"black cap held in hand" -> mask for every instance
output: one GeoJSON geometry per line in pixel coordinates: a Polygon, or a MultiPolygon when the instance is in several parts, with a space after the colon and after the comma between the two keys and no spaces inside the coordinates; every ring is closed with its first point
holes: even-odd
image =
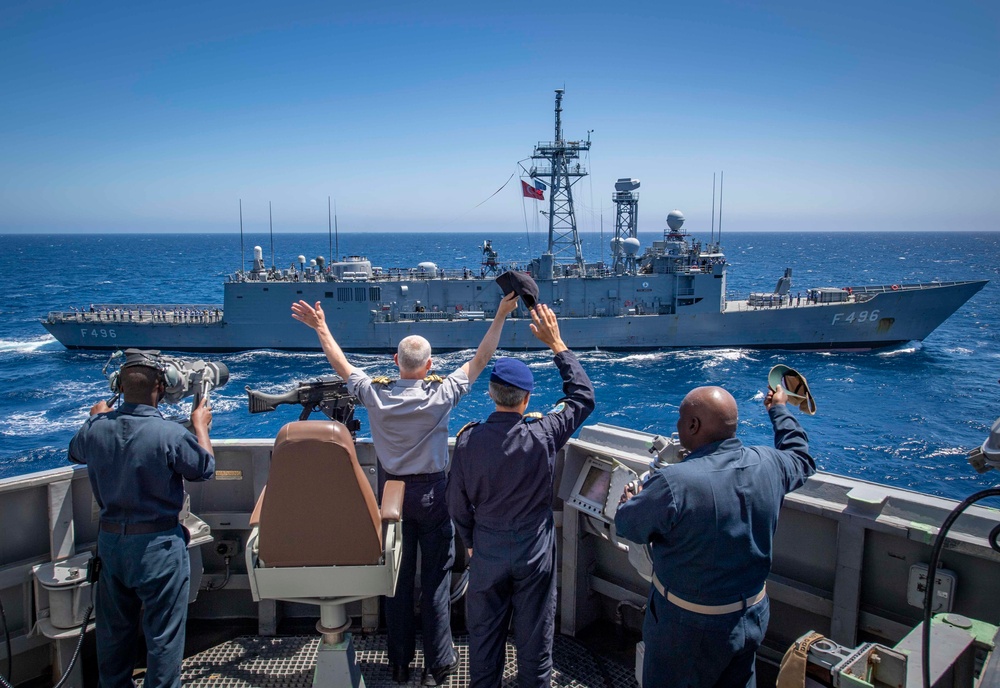
{"type": "Polygon", "coordinates": [[[534,280],[526,273],[515,271],[506,271],[494,280],[502,290],[505,296],[513,292],[521,298],[528,309],[533,308],[539,300],[539,294],[538,287],[534,280]]]}

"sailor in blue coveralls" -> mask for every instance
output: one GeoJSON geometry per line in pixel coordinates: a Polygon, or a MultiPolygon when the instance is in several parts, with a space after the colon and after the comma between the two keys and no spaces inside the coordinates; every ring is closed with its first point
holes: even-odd
{"type": "Polygon", "coordinates": [[[769,604],[764,585],[770,569],[773,538],[784,495],[802,486],[815,469],[804,430],[786,406],[787,394],[780,386],[764,399],[774,430],[774,447],[745,446],[735,437],[738,419],[736,402],[729,393],[719,387],[700,387],[687,394],[680,407],[677,427],[682,446],[691,451],[682,462],[658,469],[635,494],[629,489],[614,519],[618,535],[632,542],[651,545],[654,576],[643,627],[644,652],[643,688],[719,686],[755,686],[755,653],[764,636],[769,618],[769,604]]]}
{"type": "Polygon", "coordinates": [[[102,688],[132,688],[140,621],[147,643],[145,686],[152,688],[179,687],[189,593],[190,571],[186,532],[177,521],[184,502],[183,480],[200,481],[213,477],[215,466],[208,429],[212,414],[204,401],[190,414],[194,435],[177,423],[163,419],[156,407],[165,392],[162,374],[140,355],[130,354],[119,375],[125,401],[116,411],[102,400],[92,407],[91,416],[70,442],[69,460],[87,465],[93,493],[100,508],[98,554],[103,566],[98,580],[96,606],[96,634],[99,677],[102,688]]]}
{"type": "Polygon", "coordinates": [[[448,508],[471,557],[467,607],[471,684],[472,688],[495,688],[501,685],[508,628],[513,617],[514,638],[517,649],[519,685],[524,688],[550,686],[556,603],[555,565],[556,547],[552,508],[554,461],[557,453],[594,409],[594,389],[587,375],[560,337],[555,315],[543,303],[532,309],[532,332],[555,353],[555,362],[563,379],[564,399],[545,417],[523,416],[533,388],[533,374],[523,362],[503,357],[497,360],[490,378],[490,392],[497,409],[485,422],[466,426],[457,436],[448,486],[448,508]]]}
{"type": "Polygon", "coordinates": [[[472,359],[446,377],[428,376],[432,364],[430,344],[421,336],[404,337],[394,358],[400,372],[400,379],[374,378],[350,364],[330,332],[319,301],[312,307],[302,300],[292,305],[293,317],[316,330],[329,362],[368,410],[374,446],[381,466],[379,492],[386,479],[399,480],[406,484],[402,514],[402,558],[395,597],[385,599],[389,659],[394,681],[405,684],[409,679],[409,665],[415,657],[414,591],[418,544],[420,549],[422,598],[421,615],[425,665],[423,685],[441,685],[458,665],[450,627],[450,573],[454,563],[454,528],[447,511],[445,498],[448,458],[448,422],[450,412],[488,364],[497,347],[505,319],[517,307],[517,296],[512,294],[500,301],[496,315],[472,359]]]}

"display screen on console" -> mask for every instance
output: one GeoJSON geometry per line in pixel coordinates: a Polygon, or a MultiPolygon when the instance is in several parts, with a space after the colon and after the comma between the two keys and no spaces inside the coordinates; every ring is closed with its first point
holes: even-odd
{"type": "Polygon", "coordinates": [[[603,507],[607,497],[611,482],[612,475],[610,471],[591,465],[587,474],[579,490],[579,496],[586,500],[603,507]]]}

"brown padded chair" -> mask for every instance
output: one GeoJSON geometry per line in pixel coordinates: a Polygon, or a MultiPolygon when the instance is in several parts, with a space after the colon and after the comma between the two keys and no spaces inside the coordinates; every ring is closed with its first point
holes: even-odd
{"type": "Polygon", "coordinates": [[[273,448],[269,477],[251,518],[252,533],[246,552],[254,599],[283,599],[308,603],[311,599],[345,598],[343,602],[375,595],[394,595],[401,546],[400,517],[404,484],[398,481],[386,482],[381,512],[370,485],[357,460],[353,440],[345,426],[335,421],[301,421],[287,424],[279,431],[273,448]]]}

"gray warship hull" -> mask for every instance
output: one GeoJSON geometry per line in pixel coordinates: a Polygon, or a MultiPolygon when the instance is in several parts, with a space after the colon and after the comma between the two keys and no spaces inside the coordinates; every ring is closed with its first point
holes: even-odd
{"type": "MultiPolygon", "coordinates": [[[[725,265],[717,265],[711,272],[538,280],[541,300],[554,306],[564,337],[574,348],[616,350],[675,348],[766,348],[796,350],[864,350],[922,340],[988,283],[983,280],[858,287],[841,290],[842,302],[820,302],[810,297],[778,296],[763,305],[724,299],[725,265]]],[[[133,304],[99,306],[95,312],[51,312],[43,322],[44,327],[68,349],[154,348],[193,352],[224,352],[256,349],[319,350],[314,331],[290,318],[290,304],[300,299],[322,303],[329,324],[340,345],[347,351],[393,351],[402,338],[415,334],[425,336],[438,351],[476,348],[489,325],[501,292],[490,279],[430,279],[370,280],[359,282],[232,281],[225,284],[223,307],[149,306],[133,304]]],[[[512,351],[541,348],[529,329],[530,317],[521,307],[504,329],[500,347],[512,351]]]]}

